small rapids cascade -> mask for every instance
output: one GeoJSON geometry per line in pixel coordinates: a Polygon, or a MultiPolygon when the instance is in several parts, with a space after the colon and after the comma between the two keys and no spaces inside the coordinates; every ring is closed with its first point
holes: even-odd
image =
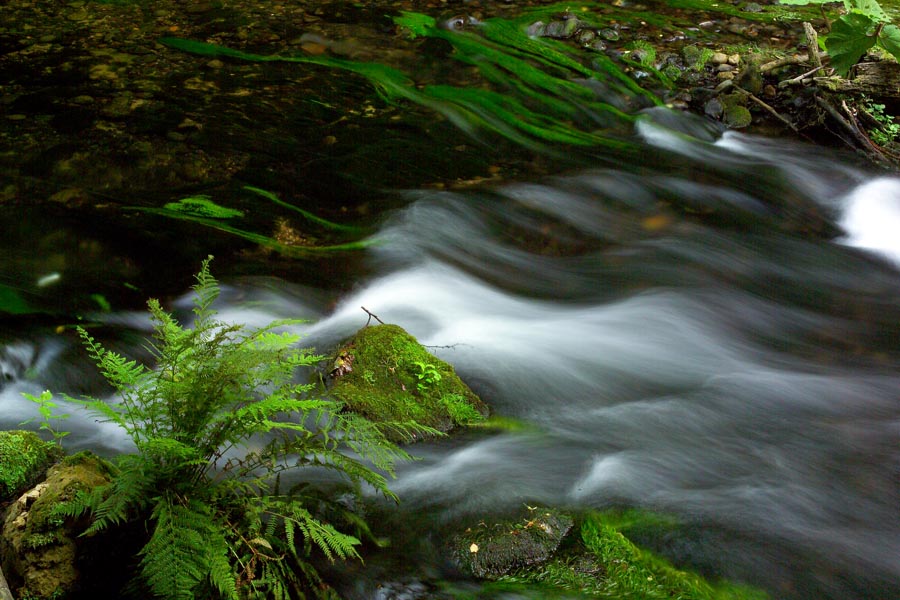
{"type": "MultiPolygon", "coordinates": [[[[225,276],[220,318],[256,325],[281,317],[302,317],[309,345],[326,352],[366,323],[360,305],[409,331],[460,374],[499,415],[527,423],[523,431],[466,434],[411,447],[419,460],[402,465],[391,487],[401,499],[400,511],[427,537],[428,528],[468,516],[529,503],[581,508],[636,505],[674,515],[684,522],[683,536],[660,550],[683,564],[764,587],[774,599],[900,598],[900,241],[900,179],[864,172],[825,152],[788,142],[720,132],[699,121],[651,108],[636,123],[639,162],[598,167],[494,188],[403,191],[404,205],[388,214],[360,256],[365,268],[350,292],[326,293],[303,281],[225,276]]],[[[92,390],[85,356],[37,327],[11,335],[0,353],[2,425],[9,428],[35,415],[20,392],[92,390]]],[[[76,412],[64,425],[73,431],[71,446],[111,453],[127,446],[120,434],[76,412]]],[[[148,323],[135,314],[97,315],[121,347],[137,350],[148,323]]],[[[384,566],[373,560],[346,589],[347,597],[372,598],[384,566]]],[[[404,556],[405,574],[426,579],[443,567],[431,553],[404,556]]]]}

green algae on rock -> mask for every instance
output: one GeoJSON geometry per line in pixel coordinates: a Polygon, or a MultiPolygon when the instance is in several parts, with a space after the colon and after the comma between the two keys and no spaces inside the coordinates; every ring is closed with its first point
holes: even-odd
{"type": "Polygon", "coordinates": [[[456,374],[452,366],[431,354],[412,336],[396,324],[365,326],[336,352],[331,371],[332,383],[330,394],[345,404],[348,409],[386,427],[388,437],[396,441],[412,441],[402,428],[391,425],[413,422],[443,432],[483,420],[488,413],[486,405],[456,374]]]}
{"type": "Polygon", "coordinates": [[[16,593],[16,597],[38,599],[67,597],[78,585],[79,573],[78,567],[79,545],[75,540],[84,528],[66,518],[59,509],[65,502],[73,499],[77,493],[108,483],[109,465],[89,453],[81,453],[64,459],[49,470],[46,480],[23,495],[11,505],[4,518],[0,538],[0,554],[3,558],[2,567],[16,593]]]}
{"type": "Polygon", "coordinates": [[[62,450],[55,444],[43,441],[36,433],[28,431],[0,431],[0,502],[8,500],[32,486],[43,477],[46,469],[62,457],[62,450]]]}

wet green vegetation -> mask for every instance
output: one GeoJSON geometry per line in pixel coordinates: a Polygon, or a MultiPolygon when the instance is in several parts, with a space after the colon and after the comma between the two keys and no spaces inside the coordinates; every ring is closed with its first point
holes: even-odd
{"type": "Polygon", "coordinates": [[[351,410],[376,423],[387,423],[389,436],[396,441],[409,442],[422,437],[411,438],[403,428],[391,428],[390,423],[417,422],[442,433],[458,427],[482,422],[488,413],[487,407],[457,375],[451,365],[436,357],[399,326],[389,325],[366,326],[338,350],[331,364],[332,384],[328,393],[344,403],[351,410]]]}
{"type": "Polygon", "coordinates": [[[9,500],[26,489],[42,476],[48,467],[61,458],[63,451],[55,444],[43,441],[36,433],[29,431],[0,431],[0,502],[4,502],[9,500]]]}
{"type": "MultiPolygon", "coordinates": [[[[742,584],[709,581],[694,572],[677,568],[663,558],[634,544],[628,537],[630,528],[657,528],[670,526],[671,521],[663,516],[641,511],[609,511],[588,513],[579,519],[578,540],[551,560],[535,567],[521,569],[500,579],[487,587],[501,598],[503,593],[521,593],[530,598],[576,598],[664,600],[674,598],[685,600],[765,600],[769,596],[762,591],[742,584]]],[[[467,598],[466,594],[458,594],[456,598],[467,598]]]]}

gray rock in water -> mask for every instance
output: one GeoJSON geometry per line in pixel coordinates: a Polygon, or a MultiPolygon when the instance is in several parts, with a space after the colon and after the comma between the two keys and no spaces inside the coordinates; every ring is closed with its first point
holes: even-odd
{"type": "Polygon", "coordinates": [[[516,518],[505,520],[483,520],[450,537],[451,555],[459,568],[470,575],[484,579],[495,579],[521,568],[543,563],[552,558],[562,541],[571,529],[574,521],[571,517],[554,509],[539,507],[529,507],[516,518]]]}

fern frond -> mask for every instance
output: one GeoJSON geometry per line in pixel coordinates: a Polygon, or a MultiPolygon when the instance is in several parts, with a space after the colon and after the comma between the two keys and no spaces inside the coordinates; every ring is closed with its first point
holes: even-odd
{"type": "Polygon", "coordinates": [[[271,518],[276,519],[282,524],[286,542],[292,554],[296,555],[296,546],[295,529],[300,531],[303,536],[306,545],[312,544],[319,548],[331,563],[336,559],[361,558],[356,548],[361,542],[353,536],[339,532],[331,525],[318,520],[298,502],[286,500],[268,498],[264,500],[264,510],[271,518]]]}
{"type": "Polygon", "coordinates": [[[139,385],[146,370],[144,366],[117,353],[106,349],[98,342],[82,327],[78,326],[76,330],[81,338],[84,345],[107,381],[117,390],[125,390],[139,385]]]}
{"type": "Polygon", "coordinates": [[[152,490],[153,480],[146,471],[146,463],[140,456],[127,455],[120,458],[118,464],[119,470],[109,484],[95,488],[83,497],[83,506],[92,512],[93,522],[82,535],[89,535],[101,531],[112,525],[121,524],[142,511],[147,506],[152,490]]]}
{"type": "Polygon", "coordinates": [[[197,282],[192,288],[196,295],[194,301],[194,312],[202,321],[213,312],[211,307],[220,294],[220,289],[217,280],[211,275],[209,265],[213,258],[211,255],[201,262],[201,269],[195,277],[197,282]]]}
{"type": "Polygon", "coordinates": [[[231,600],[238,599],[235,580],[228,557],[230,548],[223,529],[215,520],[209,508],[195,501],[178,502],[169,494],[164,494],[153,509],[152,518],[155,524],[150,540],[141,552],[141,575],[155,595],[163,598],[181,600],[195,600],[197,588],[208,580],[222,597],[231,600]]]}

